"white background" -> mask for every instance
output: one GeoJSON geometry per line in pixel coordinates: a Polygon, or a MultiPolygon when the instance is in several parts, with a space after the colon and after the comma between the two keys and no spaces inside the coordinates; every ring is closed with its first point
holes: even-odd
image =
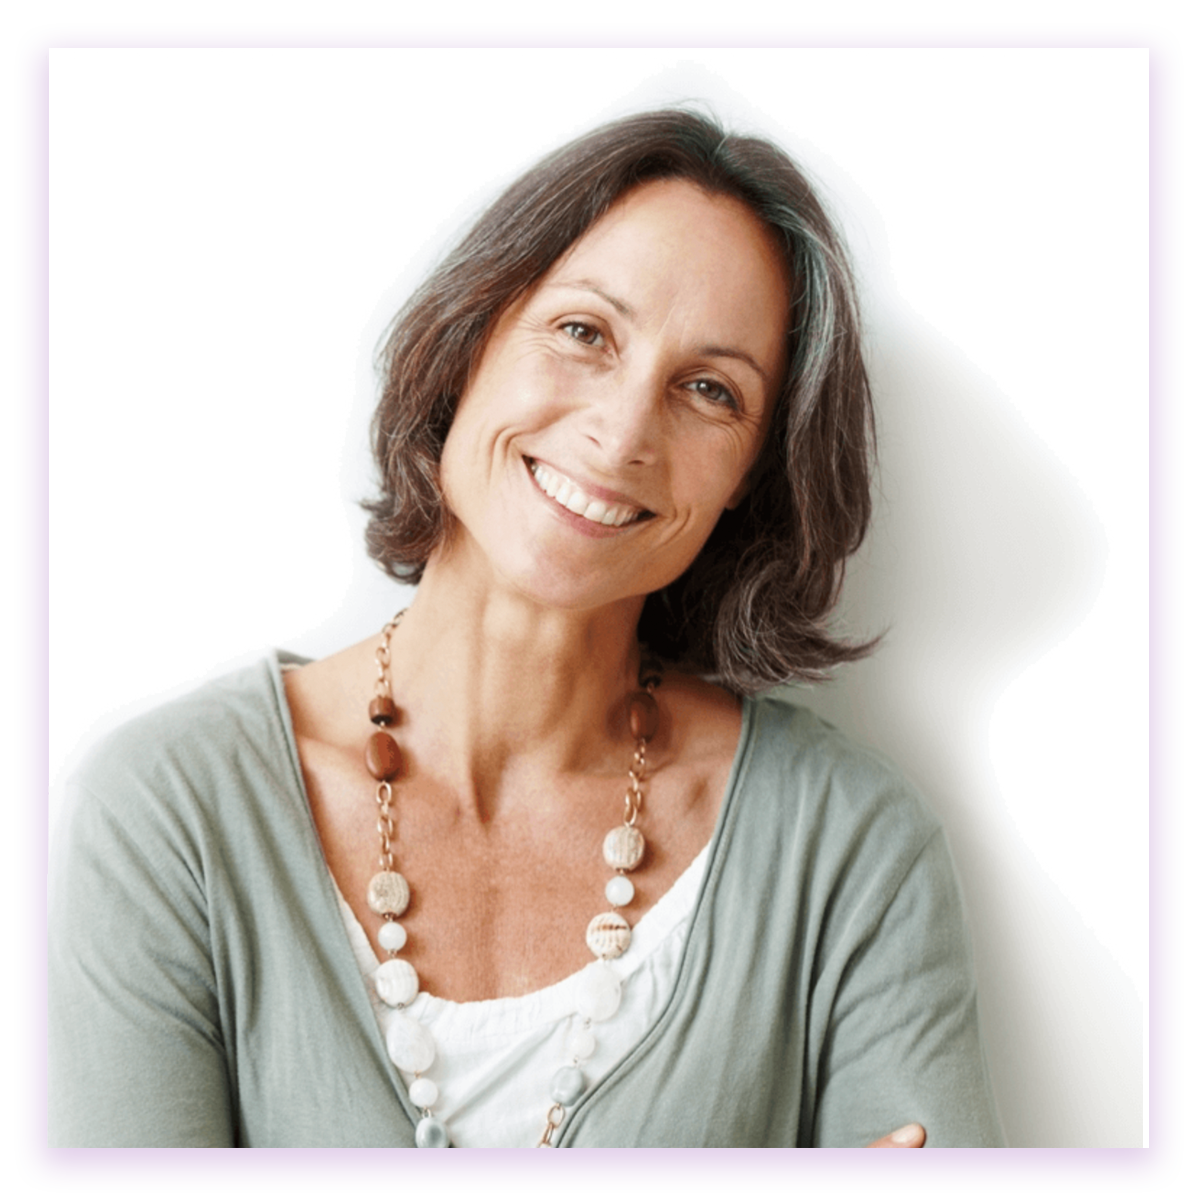
{"type": "Polygon", "coordinates": [[[980,51],[518,52],[482,51],[56,51],[50,59],[51,761],[56,766],[115,717],[273,643],[318,656],[370,634],[401,601],[360,550],[373,344],[414,280],[503,180],[564,139],[613,115],[677,100],[702,99],[729,122],[777,137],[815,173],[841,219],[860,268],[880,426],[880,521],[848,588],[844,622],[856,632],[891,630],[883,651],[807,701],[896,758],[949,825],[975,933],[984,1024],[1004,1124],[1015,1146],[1138,1146],[1143,1141],[1143,1020],[1147,995],[1148,72],[1145,53],[980,51]]]}

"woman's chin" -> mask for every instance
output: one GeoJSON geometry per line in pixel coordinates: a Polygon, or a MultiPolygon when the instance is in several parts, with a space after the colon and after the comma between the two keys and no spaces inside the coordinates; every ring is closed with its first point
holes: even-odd
{"type": "Polygon", "coordinates": [[[569,613],[589,612],[622,603],[636,604],[639,608],[645,597],[640,593],[630,594],[619,591],[610,577],[590,580],[577,572],[562,569],[561,565],[549,566],[538,564],[525,569],[507,572],[500,578],[515,593],[541,608],[569,613]]]}

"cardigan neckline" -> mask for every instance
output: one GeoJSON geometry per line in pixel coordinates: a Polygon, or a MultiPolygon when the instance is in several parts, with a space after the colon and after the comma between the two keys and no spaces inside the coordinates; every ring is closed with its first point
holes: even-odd
{"type": "MultiPolygon", "coordinates": [[[[708,855],[695,904],[688,919],[683,949],[671,993],[652,1025],[608,1072],[595,1081],[566,1115],[559,1128],[557,1145],[566,1147],[568,1136],[595,1099],[617,1083],[628,1066],[650,1049],[679,1001],[700,957],[703,920],[713,906],[717,879],[728,855],[732,817],[752,755],[755,730],[756,705],[751,697],[741,698],[741,729],[708,848],[708,855]]],[[[277,648],[266,659],[274,701],[275,733],[282,735],[292,773],[292,797],[303,811],[309,835],[307,849],[314,855],[323,879],[328,923],[337,933],[339,967],[359,979],[357,1016],[368,1028],[376,1054],[388,1064],[396,1097],[414,1127],[421,1117],[408,1096],[400,1072],[393,1067],[367,992],[361,985],[361,974],[354,951],[345,931],[339,908],[339,894],[325,859],[304,782],[292,720],[283,682],[283,672],[293,666],[306,665],[311,659],[277,648]]]]}

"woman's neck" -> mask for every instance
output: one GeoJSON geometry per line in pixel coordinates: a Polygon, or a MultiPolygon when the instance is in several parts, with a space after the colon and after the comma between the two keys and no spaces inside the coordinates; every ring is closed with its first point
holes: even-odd
{"type": "Polygon", "coordinates": [[[585,613],[548,609],[502,587],[474,586],[434,556],[406,616],[392,635],[392,689],[413,740],[459,794],[472,796],[482,812],[494,808],[519,794],[524,781],[592,770],[610,770],[627,755],[629,734],[624,701],[637,682],[638,658],[636,627],[641,608],[640,597],[585,613]]]}

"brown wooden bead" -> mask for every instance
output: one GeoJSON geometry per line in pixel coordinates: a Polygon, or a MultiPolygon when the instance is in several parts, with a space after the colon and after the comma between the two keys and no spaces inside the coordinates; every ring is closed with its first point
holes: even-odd
{"type": "Polygon", "coordinates": [[[652,740],[657,731],[659,715],[657,702],[649,692],[635,692],[629,700],[629,709],[630,729],[635,739],[652,740]]]}
{"type": "Polygon", "coordinates": [[[369,707],[369,718],[375,724],[381,726],[391,725],[395,719],[396,713],[395,704],[391,697],[383,695],[377,695],[372,700],[369,707]]]}
{"type": "Polygon", "coordinates": [[[365,751],[365,758],[367,769],[374,778],[381,781],[390,780],[399,773],[403,764],[400,748],[390,734],[381,730],[372,734],[368,739],[365,751]]]}

